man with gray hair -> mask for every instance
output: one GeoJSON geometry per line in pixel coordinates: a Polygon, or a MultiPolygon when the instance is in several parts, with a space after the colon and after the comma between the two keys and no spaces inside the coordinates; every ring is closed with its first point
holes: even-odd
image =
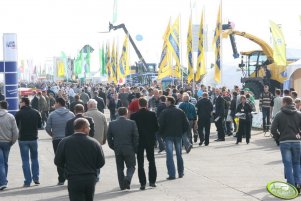
{"type": "MultiPolygon", "coordinates": [[[[107,135],[107,122],[106,118],[104,114],[98,110],[97,105],[97,101],[94,99],[90,99],[87,103],[87,107],[88,109],[86,113],[84,114],[88,117],[92,118],[94,122],[94,135],[93,137],[102,145],[104,145],[106,143],[107,135]]],[[[100,168],[97,171],[97,181],[99,181],[100,168]]]]}

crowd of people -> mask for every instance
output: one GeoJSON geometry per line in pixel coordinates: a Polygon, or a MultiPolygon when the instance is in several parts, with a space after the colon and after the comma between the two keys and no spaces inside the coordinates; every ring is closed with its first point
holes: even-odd
{"type": "Polygon", "coordinates": [[[196,142],[200,146],[209,146],[212,122],[216,125],[217,135],[216,142],[222,142],[226,140],[226,136],[235,136],[237,145],[245,138],[248,145],[250,141],[253,115],[258,109],[263,113],[263,129],[266,133],[270,129],[276,141],[280,146],[285,169],[285,175],[288,181],[299,188],[301,184],[301,171],[300,167],[301,149],[300,141],[301,119],[300,115],[301,103],[297,93],[293,90],[275,90],[275,97],[267,85],[259,98],[259,108],[256,108],[256,104],[251,92],[246,89],[242,90],[236,85],[233,89],[221,88],[214,88],[209,86],[201,85],[194,90],[189,85],[183,86],[174,86],[170,85],[164,90],[157,85],[146,87],[135,87],[97,84],[81,86],[63,83],[57,86],[56,93],[49,87],[28,97],[20,97],[20,110],[13,116],[7,112],[7,103],[3,96],[0,107],[0,190],[4,190],[7,186],[8,155],[11,147],[17,140],[20,148],[24,178],[24,187],[29,187],[32,183],[39,184],[38,137],[39,129],[44,129],[51,136],[58,176],[58,185],[63,185],[67,179],[70,200],[93,200],[95,184],[100,178],[100,169],[105,163],[105,158],[101,146],[108,141],[108,145],[115,153],[119,186],[121,190],[130,189],[132,177],[135,171],[136,159],[138,164],[138,174],[141,191],[146,188],[147,180],[144,168],[144,151],[149,165],[148,181],[150,187],[156,187],[157,171],[155,160],[155,147],[159,148],[157,153],[166,152],[167,179],[184,178],[184,162],[182,156],[182,146],[188,154],[196,142]],[[104,113],[105,108],[109,110],[111,122],[108,123],[104,113]],[[177,164],[177,173],[173,157],[173,149],[175,149],[177,164]],[[289,131],[284,123],[288,121],[292,124],[289,131]],[[294,158],[286,157],[289,151],[294,158]],[[123,172],[126,164],[126,174],[123,172]],[[299,170],[299,174],[294,173],[299,170]]]}

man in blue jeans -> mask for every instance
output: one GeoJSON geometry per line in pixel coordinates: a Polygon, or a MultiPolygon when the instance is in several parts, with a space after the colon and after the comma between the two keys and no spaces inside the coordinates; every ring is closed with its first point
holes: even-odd
{"type": "Polygon", "coordinates": [[[189,125],[188,119],[187,119],[185,114],[182,110],[175,107],[175,99],[171,96],[166,97],[166,103],[167,109],[163,110],[159,118],[159,132],[163,137],[165,141],[166,149],[166,163],[169,177],[166,179],[171,180],[176,178],[175,164],[173,158],[173,146],[175,147],[177,159],[177,163],[178,175],[181,179],[184,175],[184,165],[182,155],[182,137],[184,133],[188,131],[189,125]]]}
{"type": "Polygon", "coordinates": [[[11,146],[15,143],[18,137],[18,130],[14,116],[7,111],[8,105],[6,101],[0,101],[0,153],[0,190],[4,190],[7,186],[8,180],[7,181],[8,165],[8,158],[11,146]]]}
{"type": "Polygon", "coordinates": [[[26,97],[22,97],[20,103],[20,111],[17,112],[15,116],[17,124],[19,128],[19,144],[22,161],[23,172],[25,179],[23,187],[29,187],[33,181],[36,185],[40,185],[39,178],[39,173],[38,150],[38,141],[37,143],[38,135],[38,128],[41,128],[42,124],[41,114],[36,110],[31,108],[29,99],[26,97]],[[31,158],[31,169],[30,166],[30,160],[31,158]],[[30,152],[30,159],[29,157],[30,152]]]}
{"type": "Polygon", "coordinates": [[[281,110],[275,117],[272,124],[271,131],[277,143],[280,144],[280,149],[284,166],[285,175],[288,183],[294,185],[300,193],[301,179],[301,169],[300,165],[301,151],[301,143],[300,139],[301,139],[300,133],[301,127],[301,113],[296,108],[291,97],[285,96],[282,101],[282,106],[281,110]]]}

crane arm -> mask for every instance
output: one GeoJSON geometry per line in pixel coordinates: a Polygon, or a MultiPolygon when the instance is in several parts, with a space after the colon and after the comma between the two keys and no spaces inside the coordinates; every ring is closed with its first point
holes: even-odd
{"type": "Polygon", "coordinates": [[[244,32],[236,31],[231,29],[229,30],[228,30],[223,33],[223,37],[228,37],[229,35],[231,36],[236,35],[241,36],[248,39],[253,42],[259,45],[262,49],[262,50],[265,54],[270,62],[272,62],[274,61],[273,56],[273,50],[268,43],[267,43],[263,40],[251,34],[244,32]]]}
{"type": "Polygon", "coordinates": [[[126,35],[128,35],[130,42],[132,45],[140,61],[141,61],[143,65],[143,69],[146,73],[148,71],[148,67],[141,53],[138,49],[136,45],[128,31],[125,25],[126,24],[120,24],[115,26],[110,23],[109,24],[109,31],[113,29],[113,30],[122,29],[124,30],[122,31],[124,31],[126,35]]]}

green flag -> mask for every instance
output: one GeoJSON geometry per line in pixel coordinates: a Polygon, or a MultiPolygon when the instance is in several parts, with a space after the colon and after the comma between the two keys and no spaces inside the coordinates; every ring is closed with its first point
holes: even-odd
{"type": "Polygon", "coordinates": [[[82,53],[81,50],[75,61],[75,65],[74,63],[75,67],[75,70],[74,71],[76,75],[78,75],[82,73],[82,53]]]}
{"type": "Polygon", "coordinates": [[[101,75],[105,75],[107,74],[106,69],[106,57],[104,47],[104,45],[102,45],[102,46],[99,50],[99,57],[100,67],[100,71],[101,75]]]}
{"type": "Polygon", "coordinates": [[[86,59],[85,71],[86,73],[90,73],[90,47],[89,49],[88,47],[86,56],[85,61],[86,59]]]}

